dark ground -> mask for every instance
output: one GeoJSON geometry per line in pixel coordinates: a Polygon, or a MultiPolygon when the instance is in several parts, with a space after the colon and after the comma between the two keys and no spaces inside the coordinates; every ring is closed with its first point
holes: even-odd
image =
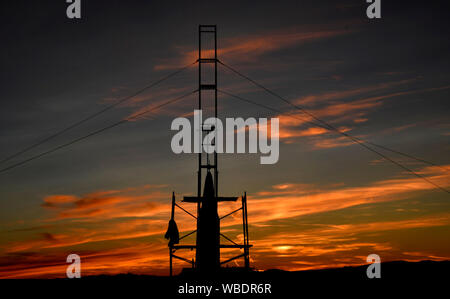
{"type": "Polygon", "coordinates": [[[411,296],[417,297],[421,295],[426,298],[448,297],[450,261],[436,262],[430,261],[420,262],[389,262],[381,264],[381,279],[368,279],[366,273],[367,266],[351,267],[332,269],[289,272],[278,270],[269,270],[262,272],[245,272],[229,271],[217,277],[201,277],[190,274],[182,274],[171,278],[167,277],[125,274],[113,276],[87,276],[80,279],[4,280],[0,282],[4,295],[8,288],[15,297],[21,298],[21,293],[41,297],[65,297],[70,296],[94,298],[116,297],[129,298],[143,297],[150,298],[170,298],[175,296],[188,297],[207,297],[203,295],[178,294],[180,286],[191,285],[197,286],[204,285],[212,286],[211,296],[225,296],[229,297],[240,296],[268,296],[280,298],[299,298],[303,297],[314,298],[333,297],[338,296],[343,298],[384,296],[405,298],[411,296]],[[271,294],[240,294],[224,295],[221,286],[226,283],[271,284],[271,294]]]}

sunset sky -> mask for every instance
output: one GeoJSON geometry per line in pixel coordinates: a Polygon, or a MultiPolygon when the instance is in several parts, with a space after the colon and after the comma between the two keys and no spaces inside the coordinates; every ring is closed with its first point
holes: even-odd
{"type": "MultiPolygon", "coordinates": [[[[219,59],[349,134],[436,163],[432,166],[390,152],[380,151],[445,189],[450,190],[450,48],[448,11],[441,9],[439,1],[382,1],[382,19],[371,20],[366,17],[366,0],[331,1],[82,1],[82,19],[67,19],[65,0],[57,1],[3,1],[0,10],[1,33],[0,62],[0,160],[96,112],[197,59],[198,24],[217,24],[219,59]]],[[[261,270],[275,268],[289,270],[315,269],[364,264],[368,254],[377,253],[383,261],[450,260],[450,195],[344,137],[305,123],[303,114],[224,68],[219,66],[218,84],[220,89],[282,111],[277,113],[219,94],[219,117],[280,117],[280,154],[278,164],[260,165],[260,154],[224,154],[219,156],[220,192],[221,196],[239,196],[247,191],[252,266],[261,270]]],[[[174,155],[170,146],[172,135],[170,124],[175,117],[191,115],[197,104],[196,94],[177,103],[0,174],[0,278],[65,277],[67,255],[75,253],[81,256],[82,275],[129,273],[168,275],[168,246],[164,236],[170,215],[171,192],[175,191],[178,200],[196,193],[197,156],[193,154],[174,155]]],[[[192,65],[188,70],[96,118],[0,166],[4,168],[197,88],[197,65],[192,65]]],[[[237,241],[242,240],[241,213],[222,222],[221,232],[237,241]]],[[[195,230],[195,221],[178,210],[175,218],[182,233],[195,230]]],[[[219,216],[238,208],[238,204],[220,203],[219,216]]],[[[184,203],[183,207],[195,214],[194,206],[184,203]]],[[[194,253],[187,251],[179,254],[191,259],[194,253]]],[[[223,251],[222,259],[237,252],[223,251]]],[[[195,235],[182,242],[194,244],[195,235]]],[[[187,265],[176,262],[176,272],[187,265]]]]}

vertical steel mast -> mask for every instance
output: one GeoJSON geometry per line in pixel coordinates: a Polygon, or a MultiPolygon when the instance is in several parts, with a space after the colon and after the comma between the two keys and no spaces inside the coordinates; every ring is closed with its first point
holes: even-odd
{"type": "Polygon", "coordinates": [[[217,42],[216,25],[199,25],[198,64],[198,109],[201,113],[200,121],[194,124],[195,146],[198,150],[197,196],[184,196],[182,202],[197,204],[197,216],[192,215],[175,202],[175,195],[172,196],[172,213],[166,238],[170,239],[169,243],[170,265],[170,272],[172,276],[172,259],[175,258],[190,263],[198,272],[210,274],[219,272],[221,266],[234,260],[243,257],[245,270],[250,269],[249,262],[249,248],[253,246],[248,243],[247,199],[246,194],[242,198],[242,207],[221,217],[218,216],[218,202],[236,202],[239,197],[223,197],[218,195],[218,157],[216,149],[211,152],[211,146],[215,148],[218,135],[217,124],[202,120],[213,116],[217,121],[217,42]],[[242,210],[244,244],[238,244],[220,232],[220,220],[242,210]],[[175,207],[179,208],[197,220],[197,229],[180,237],[174,218],[175,207]],[[243,253],[223,261],[220,260],[220,248],[244,249],[243,253]],[[191,261],[175,254],[176,251],[183,249],[196,249],[195,261],[191,261]],[[196,245],[183,245],[178,243],[183,239],[196,232],[196,245]],[[220,237],[222,237],[233,244],[220,244],[220,237]],[[210,47],[204,47],[208,40],[210,47]],[[208,136],[205,144],[204,133],[208,136]],[[204,179],[203,194],[202,193],[202,183],[204,179]],[[209,151],[203,151],[206,147],[209,151]]]}
{"type": "Polygon", "coordinates": [[[199,127],[195,128],[199,133],[200,150],[198,156],[198,182],[197,195],[198,199],[197,206],[197,238],[196,263],[198,268],[213,267],[218,267],[220,262],[220,239],[219,235],[220,231],[220,221],[217,214],[218,182],[217,151],[213,151],[213,161],[211,165],[209,153],[203,152],[204,146],[208,147],[216,145],[216,137],[211,144],[204,144],[204,133],[208,134],[212,132],[217,134],[216,128],[211,124],[205,124],[203,119],[207,118],[206,115],[210,110],[213,103],[214,118],[217,119],[217,42],[216,25],[199,25],[198,72],[198,95],[199,99],[198,104],[198,108],[202,113],[202,119],[199,123],[199,127]],[[206,177],[203,195],[204,200],[199,199],[203,197],[201,193],[203,176],[203,169],[206,169],[206,177]],[[209,176],[211,176],[211,169],[213,169],[214,177],[213,181],[209,176]],[[208,200],[206,195],[208,192],[213,197],[208,200]],[[205,47],[204,44],[210,45],[205,47]]]}
{"type": "MultiPolygon", "coordinates": [[[[216,25],[199,25],[198,66],[198,109],[204,112],[202,104],[204,105],[205,101],[202,103],[202,94],[207,91],[213,91],[214,117],[217,118],[217,38],[216,25]],[[213,49],[209,48],[203,50],[203,45],[202,41],[205,37],[208,38],[213,39],[213,49]],[[201,68],[203,64],[207,64],[209,66],[213,65],[213,74],[209,73],[204,74],[201,72],[206,70],[201,68]]],[[[201,150],[198,156],[198,183],[197,196],[201,197],[202,173],[202,169],[214,169],[215,196],[218,197],[218,170],[217,163],[218,165],[217,153],[215,150],[213,154],[213,165],[210,162],[208,153],[204,153],[206,156],[206,161],[203,161],[203,151],[201,150]]],[[[209,128],[200,123],[198,128],[194,128],[200,132],[200,148],[202,149],[203,145],[203,133],[210,132],[215,129],[209,127],[209,128]]],[[[208,71],[212,71],[210,67],[208,71]]],[[[200,206],[199,202],[198,209],[200,206]]]]}

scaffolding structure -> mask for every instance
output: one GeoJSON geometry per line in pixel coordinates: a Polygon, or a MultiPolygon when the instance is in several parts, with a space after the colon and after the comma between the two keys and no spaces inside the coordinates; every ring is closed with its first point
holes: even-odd
{"type": "MultiPolygon", "coordinates": [[[[221,217],[218,216],[217,209],[219,202],[236,202],[239,197],[220,197],[218,191],[218,166],[217,151],[210,153],[203,152],[203,146],[215,146],[215,139],[209,144],[203,144],[204,134],[217,133],[214,124],[207,124],[202,121],[197,128],[193,130],[199,132],[199,144],[197,180],[197,196],[188,196],[183,198],[182,202],[197,204],[197,215],[193,215],[176,202],[175,193],[172,194],[172,206],[168,232],[171,230],[176,232],[177,237],[173,237],[169,242],[170,276],[173,276],[173,258],[178,259],[188,263],[199,272],[206,273],[214,273],[220,270],[220,266],[239,258],[244,258],[244,269],[250,269],[249,252],[250,245],[248,235],[247,198],[246,192],[241,198],[241,207],[221,217]],[[243,238],[243,244],[238,244],[220,232],[220,220],[242,210],[243,238]],[[178,238],[178,229],[175,223],[175,207],[180,209],[195,219],[197,223],[197,229],[178,238]],[[220,252],[221,248],[233,248],[243,250],[243,253],[222,261],[220,259],[220,252]],[[182,249],[196,250],[195,259],[189,260],[174,253],[182,249]],[[179,244],[180,241],[196,232],[196,245],[179,244]],[[220,237],[227,240],[232,244],[220,244],[220,237]],[[201,193],[203,176],[205,178],[203,197],[201,193]]],[[[208,103],[213,105],[214,116],[217,120],[217,36],[216,25],[199,25],[198,62],[198,108],[201,112],[208,103]],[[204,49],[205,38],[212,38],[212,49],[204,49]]]]}
{"type": "MultiPolygon", "coordinates": [[[[245,192],[241,199],[241,207],[221,217],[220,220],[221,220],[237,212],[242,211],[243,237],[243,243],[239,244],[235,242],[222,233],[219,235],[233,244],[220,244],[219,247],[228,249],[230,248],[239,249],[243,249],[243,253],[242,253],[220,262],[220,266],[224,265],[232,261],[240,258],[244,258],[244,267],[246,270],[250,270],[249,249],[253,246],[249,243],[248,230],[247,205],[247,197],[245,192]]],[[[173,260],[174,258],[185,262],[191,265],[192,268],[196,269],[196,264],[195,259],[190,260],[175,254],[179,250],[187,249],[190,250],[196,250],[197,246],[188,244],[173,244],[169,243],[169,250],[170,276],[173,276],[173,260]]],[[[172,202],[171,219],[174,219],[175,211],[176,207],[185,213],[196,219],[198,218],[185,209],[176,202],[175,195],[173,192],[172,197],[172,202]]],[[[179,241],[197,232],[195,229],[194,231],[187,233],[179,238],[179,241]]]]}

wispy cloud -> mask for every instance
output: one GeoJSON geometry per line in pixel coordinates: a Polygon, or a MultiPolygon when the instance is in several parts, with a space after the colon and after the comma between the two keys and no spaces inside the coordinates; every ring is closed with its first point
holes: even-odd
{"type": "MultiPolygon", "coordinates": [[[[248,35],[244,35],[227,38],[222,39],[218,52],[218,56],[228,61],[239,62],[252,60],[253,61],[265,54],[300,45],[306,43],[343,35],[355,32],[354,30],[345,29],[345,24],[336,24],[332,27],[317,26],[315,27],[307,26],[292,28],[285,28],[281,30],[271,31],[258,34],[248,35]]],[[[174,60],[167,60],[155,66],[155,70],[174,69],[192,62],[198,58],[198,51],[194,50],[186,50],[187,46],[178,46],[182,58],[174,60]]],[[[202,53],[203,58],[209,58],[213,57],[213,53],[210,49],[202,53]]]]}
{"type": "Polygon", "coordinates": [[[442,213],[401,220],[383,221],[359,223],[318,225],[311,225],[307,228],[287,233],[270,233],[253,241],[255,245],[252,254],[256,264],[265,267],[268,259],[275,258],[279,259],[283,269],[290,270],[301,270],[361,265],[366,263],[365,258],[369,253],[376,253],[381,256],[383,261],[395,260],[400,258],[404,260],[416,261],[425,259],[432,260],[448,260],[450,256],[438,256],[430,252],[403,252],[390,236],[391,232],[431,228],[450,225],[450,213],[442,213]],[[363,237],[370,234],[379,236],[368,241],[363,237]]]}
{"type": "MultiPolygon", "coordinates": [[[[81,258],[83,276],[93,275],[101,273],[113,275],[123,273],[150,274],[148,273],[163,275],[167,274],[167,245],[162,243],[144,244],[146,243],[138,243],[131,246],[126,246],[97,250],[82,250],[78,252],[81,258]]],[[[65,277],[67,267],[66,258],[70,252],[50,252],[44,253],[30,252],[25,254],[17,254],[0,258],[0,278],[4,279],[9,278],[40,278],[65,277]]],[[[177,261],[174,265],[179,268],[177,261]]]]}
{"type": "MultiPolygon", "coordinates": [[[[51,214],[45,222],[54,223],[52,227],[42,226],[38,231],[31,231],[33,237],[3,244],[0,260],[0,278],[47,277],[63,277],[66,269],[65,257],[76,248],[82,258],[84,275],[104,273],[114,274],[127,272],[140,273],[165,274],[167,261],[167,245],[162,237],[166,228],[170,210],[169,197],[162,185],[150,185],[122,190],[104,190],[81,196],[60,194],[45,196],[42,206],[51,214]],[[105,244],[97,251],[97,244],[105,244]]],[[[393,245],[386,242],[361,240],[357,235],[387,231],[432,227],[450,224],[450,215],[445,213],[409,219],[361,223],[309,225],[309,229],[298,229],[288,233],[273,233],[273,221],[294,219],[299,216],[317,214],[354,207],[358,205],[394,201],[408,198],[413,192],[431,190],[432,186],[419,179],[408,177],[397,177],[358,187],[346,187],[342,184],[319,186],[313,184],[291,183],[277,184],[248,198],[249,220],[252,225],[252,239],[255,246],[252,252],[253,263],[261,268],[271,267],[270,260],[275,257],[279,262],[276,267],[292,270],[316,268],[344,265],[354,265],[363,263],[363,256],[368,252],[390,252],[393,245]]],[[[421,174],[443,186],[448,186],[450,182],[448,173],[439,167],[428,167],[419,170],[421,174]]],[[[236,227],[240,227],[241,215],[235,215],[222,220],[223,232],[239,241],[243,236],[236,227]]],[[[195,229],[195,224],[189,216],[181,213],[176,215],[179,227],[183,233],[195,229]]],[[[224,215],[237,207],[238,203],[220,209],[219,214],[224,215]]],[[[396,252],[397,256],[412,260],[427,256],[413,256],[396,252]]],[[[439,254],[428,254],[437,258],[439,254]]],[[[233,254],[227,251],[223,256],[233,254]]]]}
{"type": "Polygon", "coordinates": [[[83,218],[96,219],[100,219],[126,217],[151,216],[163,210],[166,206],[160,203],[161,200],[167,198],[167,193],[160,190],[166,186],[155,186],[149,185],[141,188],[141,190],[110,190],[91,193],[83,196],[69,195],[52,195],[45,197],[42,206],[51,209],[57,213],[57,219],[79,219],[83,218]],[[129,194],[135,192],[144,190],[148,192],[136,194],[129,194]]]}
{"type": "MultiPolygon", "coordinates": [[[[414,79],[411,79],[365,87],[340,91],[330,92],[306,96],[296,100],[296,104],[312,106],[307,110],[320,119],[325,120],[338,127],[340,131],[347,132],[355,129],[344,125],[346,123],[358,124],[369,120],[369,114],[384,104],[384,100],[395,97],[436,91],[450,88],[450,86],[446,86],[420,89],[405,91],[395,91],[387,92],[387,90],[410,82],[414,79]],[[384,94],[375,96],[367,96],[367,93],[374,92],[384,92],[384,94]],[[346,97],[355,98],[350,100],[346,97]]],[[[309,115],[297,110],[291,110],[276,116],[280,119],[280,139],[285,142],[290,143],[297,138],[307,138],[313,145],[315,149],[328,148],[348,146],[355,143],[343,136],[341,136],[320,127],[315,127],[307,122],[318,123],[314,118],[309,115]],[[305,129],[301,127],[307,124],[312,127],[305,129]]],[[[413,123],[385,130],[379,133],[384,134],[388,131],[391,133],[399,132],[417,125],[413,123]]]]}
{"type": "MultiPolygon", "coordinates": [[[[347,208],[358,205],[398,200],[407,198],[413,192],[431,190],[435,187],[421,179],[408,175],[402,178],[395,178],[378,181],[366,186],[354,187],[343,187],[327,189],[319,186],[314,186],[304,187],[306,185],[286,184],[286,188],[280,190],[276,186],[269,190],[256,194],[249,199],[252,208],[249,214],[252,223],[263,222],[279,219],[293,218],[298,216],[319,213],[347,208]]],[[[427,167],[421,170],[428,179],[444,187],[450,186],[450,176],[442,167],[427,167]]]]}

